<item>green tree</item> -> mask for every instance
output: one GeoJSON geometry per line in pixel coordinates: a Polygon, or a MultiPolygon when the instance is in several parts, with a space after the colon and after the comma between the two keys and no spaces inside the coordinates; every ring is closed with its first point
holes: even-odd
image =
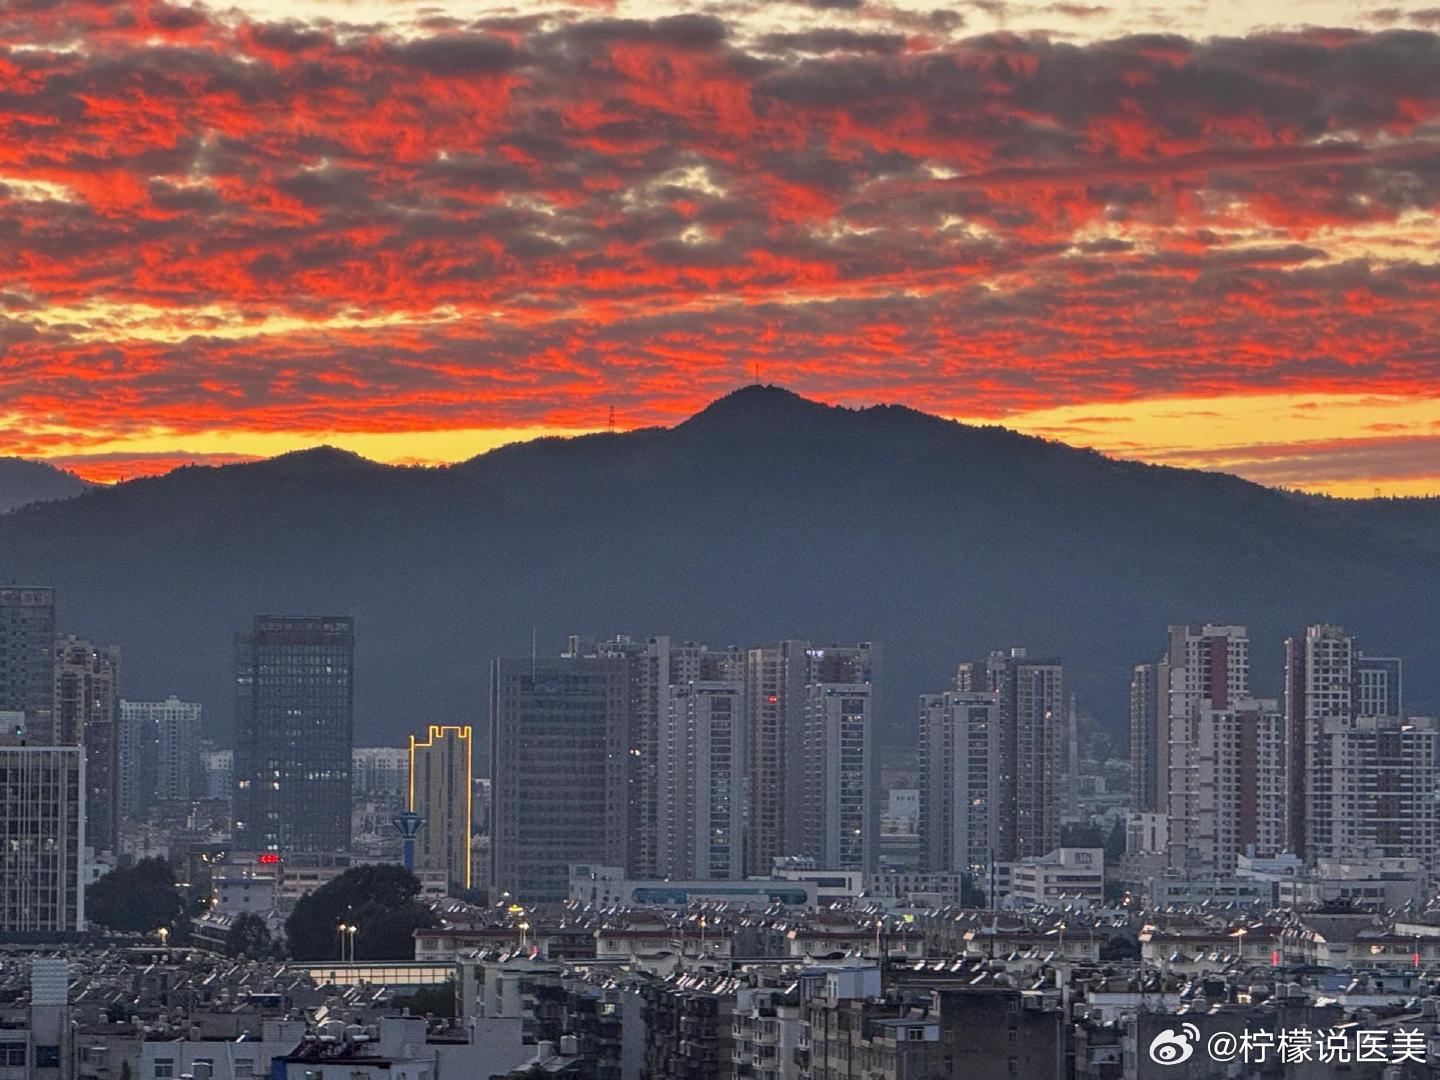
{"type": "Polygon", "coordinates": [[[243,955],[252,959],[262,957],[269,952],[272,944],[271,935],[263,918],[252,912],[244,912],[237,916],[226,935],[225,950],[227,955],[233,957],[243,955]]]}
{"type": "Polygon", "coordinates": [[[386,864],[353,867],[301,899],[286,922],[286,935],[291,955],[300,960],[332,960],[340,957],[341,935],[336,928],[342,924],[358,927],[354,937],[354,957],[358,960],[398,960],[414,958],[413,930],[436,925],[436,918],[419,900],[420,883],[414,874],[401,866],[386,864]]]}
{"type": "Polygon", "coordinates": [[[143,859],[130,868],[113,870],[87,888],[86,897],[86,915],[92,922],[112,930],[151,933],[162,927],[171,928],[183,914],[184,902],[168,862],[162,858],[143,859]]]}

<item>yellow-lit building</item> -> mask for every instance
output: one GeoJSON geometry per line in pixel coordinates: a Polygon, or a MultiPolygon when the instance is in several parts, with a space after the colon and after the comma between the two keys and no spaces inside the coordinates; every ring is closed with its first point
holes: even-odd
{"type": "Polygon", "coordinates": [[[467,888],[472,886],[471,841],[473,822],[473,744],[471,727],[430,725],[425,740],[410,736],[410,776],[408,809],[424,818],[415,846],[415,871],[444,871],[451,882],[467,888]]]}

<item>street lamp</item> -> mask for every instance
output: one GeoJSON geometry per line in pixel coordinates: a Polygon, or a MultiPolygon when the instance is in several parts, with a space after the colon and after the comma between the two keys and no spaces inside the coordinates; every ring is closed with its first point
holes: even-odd
{"type": "Polygon", "coordinates": [[[349,940],[349,959],[351,963],[355,962],[355,936],[358,931],[358,926],[354,924],[350,924],[346,930],[349,940]]]}

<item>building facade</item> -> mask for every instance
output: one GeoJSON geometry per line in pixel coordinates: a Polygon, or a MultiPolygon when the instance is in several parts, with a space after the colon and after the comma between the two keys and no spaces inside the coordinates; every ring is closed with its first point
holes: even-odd
{"type": "Polygon", "coordinates": [[[351,776],[353,727],[354,619],[342,616],[256,616],[251,630],[236,637],[235,830],[239,845],[249,850],[316,853],[348,851],[351,839],[351,776]]]}
{"type": "Polygon", "coordinates": [[[127,816],[139,815],[158,801],[189,801],[198,794],[197,776],[199,765],[202,708],[199,703],[185,702],[172,695],[160,702],[120,701],[120,806],[127,816]]]}
{"type": "Polygon", "coordinates": [[[84,747],[86,759],[85,781],[86,785],[87,843],[97,852],[115,851],[118,837],[120,786],[119,757],[119,714],[120,650],[116,647],[99,647],[71,636],[56,641],[54,648],[53,699],[51,723],[55,745],[78,745],[84,747]]]}
{"type": "Polygon", "coordinates": [[[409,777],[407,809],[420,815],[423,821],[415,846],[416,869],[445,872],[448,881],[467,889],[473,886],[471,850],[473,830],[473,743],[471,727],[430,725],[423,741],[412,735],[409,744],[409,777]]]}
{"type": "Polygon", "coordinates": [[[81,746],[32,745],[19,712],[6,712],[0,724],[0,837],[6,838],[0,844],[0,932],[53,932],[85,929],[84,905],[86,826],[86,754],[81,746]]]}
{"type": "Polygon", "coordinates": [[[919,751],[921,775],[919,828],[923,866],[930,872],[958,871],[982,876],[997,857],[999,838],[1000,725],[998,697],[993,693],[952,691],[939,695],[923,695],[920,700],[920,732],[919,751]]]}
{"type": "Polygon", "coordinates": [[[54,590],[48,587],[7,587],[0,587],[0,711],[23,712],[30,730],[35,738],[53,742],[50,726],[53,704],[53,652],[56,635],[54,590]]]}
{"type": "Polygon", "coordinates": [[[806,687],[803,804],[803,848],[800,854],[824,868],[874,872],[878,854],[878,771],[874,741],[871,684],[814,682],[806,687]]]}
{"type": "Polygon", "coordinates": [[[745,692],[744,682],[705,680],[671,686],[668,691],[667,720],[661,741],[659,779],[658,862],[662,877],[685,880],[737,879],[742,877],[745,804],[744,772],[745,692]]]}
{"type": "Polygon", "coordinates": [[[957,669],[957,691],[984,691],[997,694],[1000,730],[998,857],[1004,861],[1041,856],[1059,846],[1061,805],[1062,729],[1068,722],[1068,704],[1064,689],[1064,669],[1059,660],[1030,658],[1024,648],[1016,648],[1006,652],[995,652],[983,663],[962,662],[957,669]]]}
{"type": "Polygon", "coordinates": [[[567,898],[569,865],[590,862],[627,866],[630,673],[626,660],[616,657],[566,656],[557,658],[500,658],[493,663],[491,692],[492,742],[492,885],[527,902],[562,902],[567,898]]]}

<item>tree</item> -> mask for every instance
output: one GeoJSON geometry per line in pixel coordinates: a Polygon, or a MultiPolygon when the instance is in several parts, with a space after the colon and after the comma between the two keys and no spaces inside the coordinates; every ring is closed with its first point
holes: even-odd
{"type": "Polygon", "coordinates": [[[431,1015],[442,1018],[450,1018],[456,1016],[456,988],[455,981],[451,980],[434,986],[421,986],[408,1000],[408,1008],[412,1015],[431,1015]]]}
{"type": "Polygon", "coordinates": [[[244,912],[237,916],[226,935],[225,951],[228,956],[235,957],[242,955],[251,958],[256,958],[266,955],[271,947],[271,935],[263,918],[252,912],[244,912]]]}
{"type": "Polygon", "coordinates": [[[1124,819],[1117,818],[1104,845],[1104,855],[1107,865],[1112,865],[1116,862],[1126,853],[1127,841],[1124,819]]]}
{"type": "Polygon", "coordinates": [[[1141,950],[1137,939],[1123,933],[1116,933],[1111,936],[1099,951],[1099,960],[1107,962],[1126,960],[1138,960],[1141,956],[1141,950]]]}
{"type": "Polygon", "coordinates": [[[355,926],[354,957],[358,960],[412,959],[414,954],[413,930],[436,925],[436,918],[418,899],[421,884],[413,873],[396,864],[355,866],[301,899],[286,922],[286,934],[291,955],[300,960],[338,960],[341,948],[340,924],[355,926]]]}
{"type": "Polygon", "coordinates": [[[92,922],[112,930],[151,933],[162,927],[170,929],[184,912],[184,902],[170,866],[164,858],[143,859],[130,868],[113,870],[89,887],[86,894],[86,915],[92,922]]]}

